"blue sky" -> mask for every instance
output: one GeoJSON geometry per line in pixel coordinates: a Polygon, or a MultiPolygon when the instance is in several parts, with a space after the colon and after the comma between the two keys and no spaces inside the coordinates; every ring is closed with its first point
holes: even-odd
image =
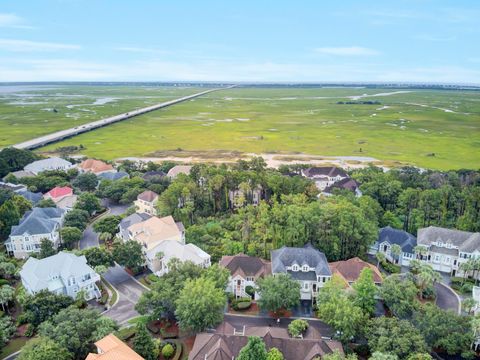
{"type": "Polygon", "coordinates": [[[244,0],[240,1],[92,0],[3,0],[0,5],[0,81],[277,81],[281,82],[356,81],[386,82],[390,81],[450,83],[480,83],[480,0],[342,1],[318,1],[244,0]]]}

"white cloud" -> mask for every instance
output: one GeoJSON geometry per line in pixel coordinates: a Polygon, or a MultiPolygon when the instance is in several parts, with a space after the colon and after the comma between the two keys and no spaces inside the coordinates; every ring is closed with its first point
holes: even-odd
{"type": "Polygon", "coordinates": [[[333,55],[344,56],[364,56],[377,55],[380,53],[376,50],[372,49],[363,47],[355,46],[348,47],[324,47],[316,48],[314,52],[321,54],[333,55]]]}
{"type": "Polygon", "coordinates": [[[0,81],[162,81],[229,81],[262,82],[389,82],[472,83],[480,84],[480,71],[473,68],[451,66],[439,67],[406,67],[380,66],[376,64],[314,64],[310,63],[306,64],[271,62],[247,62],[216,60],[192,62],[178,61],[132,61],[125,63],[106,63],[67,59],[48,59],[42,60],[15,58],[0,58],[0,81]]]}
{"type": "Polygon", "coordinates": [[[81,48],[79,45],[45,42],[40,42],[27,40],[11,39],[0,39],[0,50],[16,52],[46,51],[69,50],[77,50],[81,48]]]}
{"type": "Polygon", "coordinates": [[[26,25],[26,21],[22,18],[14,14],[8,13],[0,13],[0,27],[12,28],[23,29],[33,29],[33,27],[28,25],[26,25]]]}

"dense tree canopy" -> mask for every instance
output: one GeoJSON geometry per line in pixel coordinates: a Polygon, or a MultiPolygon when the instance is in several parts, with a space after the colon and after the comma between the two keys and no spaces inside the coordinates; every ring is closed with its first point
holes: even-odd
{"type": "Polygon", "coordinates": [[[39,325],[43,322],[50,319],[60,311],[72,305],[74,301],[71,297],[61,294],[55,294],[47,290],[42,290],[34,295],[27,295],[22,304],[24,313],[27,321],[35,327],[39,325]]]}
{"type": "Polygon", "coordinates": [[[41,338],[36,340],[30,341],[23,347],[21,352],[17,359],[20,360],[50,360],[54,359],[57,360],[69,360],[73,359],[73,356],[66,348],[62,347],[55,342],[50,339],[46,338],[41,338]]]}
{"type": "Polygon", "coordinates": [[[410,318],[414,310],[417,308],[418,304],[417,298],[418,290],[412,280],[403,278],[399,275],[391,275],[385,279],[380,290],[380,295],[383,299],[386,305],[387,305],[394,315],[400,318],[410,318]]]}
{"type": "Polygon", "coordinates": [[[288,310],[295,306],[299,303],[300,285],[297,281],[293,280],[288,274],[278,274],[275,276],[267,276],[258,280],[257,283],[258,288],[257,291],[260,296],[258,303],[261,308],[269,311],[279,316],[282,310],[288,310]]]}

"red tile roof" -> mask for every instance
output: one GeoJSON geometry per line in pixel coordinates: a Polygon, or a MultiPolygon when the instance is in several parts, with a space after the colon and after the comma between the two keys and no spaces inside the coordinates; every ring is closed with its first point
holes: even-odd
{"type": "Polygon", "coordinates": [[[99,173],[113,170],[113,166],[104,162],[100,160],[92,159],[86,159],[79,165],[79,169],[80,168],[87,172],[91,172],[96,174],[99,173]]]}
{"type": "Polygon", "coordinates": [[[52,189],[44,195],[54,199],[66,196],[73,195],[73,189],[67,186],[63,187],[56,187],[52,189]]]}

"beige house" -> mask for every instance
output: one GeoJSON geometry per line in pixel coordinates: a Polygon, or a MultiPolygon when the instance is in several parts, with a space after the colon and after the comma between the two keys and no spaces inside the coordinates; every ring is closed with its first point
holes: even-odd
{"type": "Polygon", "coordinates": [[[132,225],[127,228],[129,240],[134,240],[141,244],[143,247],[144,254],[147,260],[146,264],[152,272],[160,271],[160,262],[155,255],[160,251],[156,249],[161,243],[168,240],[172,240],[184,244],[185,242],[185,231],[182,222],[175,222],[172,216],[169,216],[161,218],[155,216],[143,221],[132,225]]]}
{"type": "Polygon", "coordinates": [[[92,159],[87,159],[83,161],[78,165],[78,169],[83,172],[89,172],[94,174],[97,175],[108,172],[116,172],[116,171],[111,164],[106,163],[100,160],[92,159]]]}
{"type": "Polygon", "coordinates": [[[84,360],[144,360],[144,358],[139,355],[126,344],[119,339],[114,335],[110,334],[96,342],[95,341],[95,345],[97,350],[97,354],[93,353],[88,354],[87,358],[84,360]]]}
{"type": "Polygon", "coordinates": [[[157,215],[156,206],[158,199],[158,194],[152,191],[148,190],[146,190],[137,196],[137,199],[134,203],[136,210],[137,213],[145,213],[151,215],[157,215]]]}

